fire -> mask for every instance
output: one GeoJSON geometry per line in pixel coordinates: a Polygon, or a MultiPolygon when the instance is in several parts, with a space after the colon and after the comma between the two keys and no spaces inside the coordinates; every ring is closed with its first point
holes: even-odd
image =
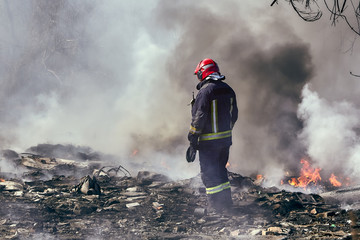
{"type": "MultiPolygon", "coordinates": [[[[313,168],[307,160],[303,159],[299,162],[303,165],[300,173],[300,177],[294,178],[296,177],[290,178],[292,179],[287,182],[292,186],[297,187],[301,187],[305,189],[310,184],[317,185],[322,179],[320,175],[321,168],[313,168]]],[[[333,173],[332,173],[330,179],[329,177],[329,182],[335,187],[341,187],[343,184],[348,186],[350,184],[350,180],[349,178],[343,179],[341,178],[343,183],[340,182],[337,176],[333,173]]]]}
{"type": "Polygon", "coordinates": [[[258,180],[259,180],[263,179],[263,175],[259,174],[258,174],[256,178],[258,180]]]}
{"type": "Polygon", "coordinates": [[[139,149],[134,149],[131,155],[133,157],[137,155],[139,151],[137,150],[139,149]]]}
{"type": "Polygon", "coordinates": [[[291,178],[291,180],[288,180],[289,184],[293,186],[297,186],[298,184],[296,178],[291,178]]]}
{"type": "Polygon", "coordinates": [[[0,177],[0,182],[5,182],[5,180],[1,178],[0,177]]]}
{"type": "Polygon", "coordinates": [[[337,176],[336,176],[333,174],[331,174],[331,177],[329,179],[330,182],[333,186],[338,187],[342,186],[342,183],[337,180],[337,176]]]}
{"type": "Polygon", "coordinates": [[[315,185],[319,182],[317,181],[321,181],[320,170],[322,169],[318,168],[312,168],[310,164],[307,160],[303,159],[301,159],[300,163],[304,165],[303,166],[301,170],[300,177],[296,178],[290,178],[292,179],[288,181],[290,185],[297,187],[301,187],[306,189],[307,186],[311,183],[312,183],[315,185]]]}

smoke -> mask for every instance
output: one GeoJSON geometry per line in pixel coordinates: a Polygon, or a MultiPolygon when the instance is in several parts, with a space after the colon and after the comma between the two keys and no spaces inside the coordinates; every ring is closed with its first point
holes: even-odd
{"type": "Polygon", "coordinates": [[[96,151],[117,156],[110,161],[126,166],[130,163],[138,163],[138,168],[151,169],[181,178],[196,175],[199,169],[197,164],[187,164],[184,155],[188,144],[186,138],[190,120],[190,109],[188,105],[197,82],[192,73],[197,63],[204,58],[209,57],[217,61],[228,82],[236,91],[239,110],[239,119],[235,127],[230,159],[230,170],[245,174],[257,172],[280,178],[282,170],[298,168],[299,159],[313,148],[302,122],[309,124],[309,120],[298,114],[298,106],[301,102],[301,90],[310,81],[316,92],[335,101],[345,98],[355,102],[360,100],[356,94],[348,95],[350,88],[355,94],[359,86],[355,79],[346,80],[349,85],[334,92],[334,88],[341,84],[334,74],[337,66],[342,66],[336,76],[343,76],[348,69],[343,66],[356,67],[352,56],[337,58],[342,52],[338,39],[329,39],[334,33],[328,29],[324,30],[324,22],[307,25],[286,7],[280,4],[273,8],[263,3],[251,1],[240,2],[231,0],[220,3],[216,1],[200,1],[196,4],[189,0],[172,2],[164,0],[138,1],[65,1],[30,0],[26,2],[5,0],[0,7],[2,24],[0,28],[0,68],[2,87],[0,91],[0,143],[2,147],[22,151],[38,144],[58,144],[90,147],[96,151]]]}
{"type": "Polygon", "coordinates": [[[15,164],[12,162],[6,159],[1,156],[0,159],[0,172],[11,173],[16,173],[23,172],[23,169],[21,169],[17,168],[15,164]]]}
{"type": "Polygon", "coordinates": [[[344,175],[349,177],[354,181],[358,180],[359,172],[358,163],[360,144],[359,140],[360,112],[353,104],[347,101],[335,102],[331,102],[319,97],[317,93],[312,91],[307,84],[303,90],[303,100],[299,106],[298,113],[299,117],[304,121],[304,127],[299,137],[306,145],[308,154],[316,164],[329,174],[334,173],[344,175]]]}
{"type": "MultiPolygon", "coordinates": [[[[239,107],[239,119],[234,130],[234,144],[232,151],[230,164],[233,170],[243,172],[265,171],[270,175],[279,165],[291,168],[293,163],[297,163],[304,151],[297,139],[297,133],[302,127],[302,123],[296,117],[297,106],[300,102],[301,90],[305,83],[310,80],[313,74],[313,65],[309,46],[296,36],[290,27],[284,24],[274,32],[280,32],[287,37],[287,41],[281,40],[270,45],[264,43],[273,42],[273,35],[251,29],[247,21],[237,12],[241,12],[241,5],[232,4],[232,9],[226,8],[226,12],[216,11],[207,5],[201,5],[194,6],[188,2],[175,4],[162,1],[158,10],[159,22],[171,29],[176,29],[181,22],[184,33],[174,51],[173,57],[169,59],[168,64],[172,74],[179,86],[188,89],[194,88],[195,82],[188,81],[184,83],[184,73],[193,69],[200,60],[206,57],[211,57],[218,62],[222,74],[226,75],[228,83],[232,86],[237,94],[237,100],[239,107]]],[[[271,22],[276,25],[278,19],[274,18],[271,22]]],[[[276,171],[278,176],[282,176],[276,171]]]]}
{"type": "Polygon", "coordinates": [[[59,1],[55,3],[39,0],[33,0],[24,5],[18,1],[5,1],[1,9],[3,26],[1,32],[9,32],[13,34],[2,34],[1,45],[5,58],[1,58],[3,87],[0,94],[1,104],[1,144],[4,148],[9,147],[22,150],[40,143],[61,144],[71,144],[90,147],[103,152],[117,155],[125,161],[136,148],[140,158],[144,157],[157,161],[153,156],[157,152],[176,155],[177,146],[185,143],[187,126],[183,124],[185,116],[174,111],[183,112],[187,111],[187,100],[182,97],[180,91],[178,97],[173,98],[172,80],[163,74],[165,68],[163,59],[167,58],[166,43],[153,42],[150,29],[147,25],[151,12],[143,13],[154,7],[154,1],[146,3],[142,2],[129,3],[113,1],[105,3],[98,1],[59,1]]]}

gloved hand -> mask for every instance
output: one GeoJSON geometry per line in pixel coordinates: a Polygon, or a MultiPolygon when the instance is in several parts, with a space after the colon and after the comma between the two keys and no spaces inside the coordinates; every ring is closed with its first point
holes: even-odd
{"type": "Polygon", "coordinates": [[[197,134],[189,133],[188,135],[188,139],[190,143],[190,145],[188,149],[187,150],[186,154],[186,158],[188,162],[193,162],[195,159],[196,155],[196,151],[198,147],[198,143],[199,135],[197,134]]]}
{"type": "Polygon", "coordinates": [[[188,139],[190,143],[190,147],[191,146],[195,149],[197,149],[199,136],[198,134],[189,133],[188,135],[188,139]]]}
{"type": "Polygon", "coordinates": [[[188,163],[189,161],[189,163],[194,161],[196,156],[196,149],[192,146],[190,145],[187,150],[186,155],[186,159],[188,163]]]}

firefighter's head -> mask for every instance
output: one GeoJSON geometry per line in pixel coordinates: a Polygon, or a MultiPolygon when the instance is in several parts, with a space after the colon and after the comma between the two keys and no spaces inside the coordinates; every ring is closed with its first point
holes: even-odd
{"type": "Polygon", "coordinates": [[[195,70],[194,74],[198,76],[199,81],[203,81],[206,77],[213,73],[218,72],[219,72],[219,68],[217,64],[214,60],[207,58],[201,61],[200,61],[195,70]]]}

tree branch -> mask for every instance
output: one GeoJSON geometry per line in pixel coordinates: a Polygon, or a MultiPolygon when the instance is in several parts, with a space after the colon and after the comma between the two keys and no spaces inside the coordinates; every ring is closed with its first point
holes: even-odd
{"type": "Polygon", "coordinates": [[[277,0],[274,0],[271,4],[270,6],[273,6],[276,2],[277,4],[277,0]]]}
{"type": "Polygon", "coordinates": [[[360,75],[354,74],[351,72],[350,73],[351,75],[356,77],[360,77],[360,75]]]}

